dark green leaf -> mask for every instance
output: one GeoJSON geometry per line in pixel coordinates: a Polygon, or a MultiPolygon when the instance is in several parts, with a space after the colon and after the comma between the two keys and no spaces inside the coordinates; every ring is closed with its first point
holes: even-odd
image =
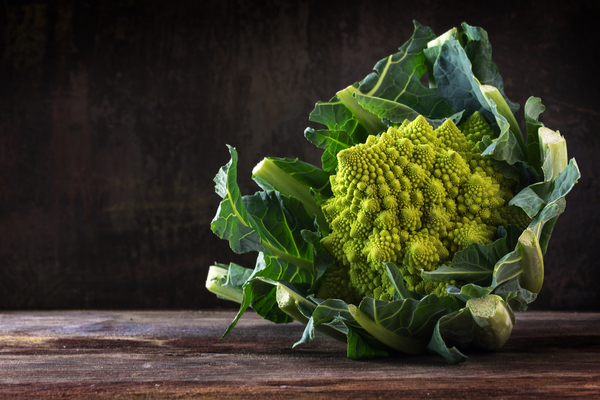
{"type": "Polygon", "coordinates": [[[492,287],[483,287],[473,284],[468,284],[463,286],[459,289],[453,286],[448,286],[446,290],[449,293],[453,295],[461,300],[466,303],[469,299],[484,297],[491,293],[494,288],[492,287]]]}
{"type": "Polygon", "coordinates": [[[262,317],[270,321],[277,323],[289,323],[293,321],[293,318],[281,311],[277,305],[276,296],[276,286],[273,281],[263,278],[255,278],[247,281],[243,288],[243,301],[237,314],[222,336],[225,337],[235,326],[241,317],[250,306],[262,317]]]}
{"type": "Polygon", "coordinates": [[[519,104],[510,101],[504,92],[504,83],[502,77],[500,76],[499,69],[492,59],[492,48],[486,31],[479,27],[471,26],[466,23],[462,23],[462,27],[464,31],[467,41],[464,45],[465,52],[471,62],[473,73],[478,80],[483,85],[488,85],[496,87],[505,99],[512,112],[516,113],[519,108],[519,104]]]}
{"type": "Polygon", "coordinates": [[[211,224],[211,228],[216,235],[222,239],[228,240],[233,251],[237,253],[244,253],[250,251],[259,251],[263,249],[260,241],[260,237],[252,226],[251,220],[244,206],[243,199],[237,183],[237,162],[238,158],[236,149],[228,145],[231,155],[231,160],[224,166],[220,170],[214,179],[216,184],[215,188],[217,192],[223,199],[211,224]]]}
{"type": "Polygon", "coordinates": [[[526,311],[529,303],[533,302],[537,298],[537,294],[524,289],[520,286],[518,277],[497,286],[494,290],[494,294],[496,294],[503,298],[513,309],[518,309],[522,312],[526,311]]]}
{"type": "Polygon", "coordinates": [[[399,48],[399,52],[379,61],[374,68],[376,72],[366,77],[360,84],[359,89],[361,94],[403,104],[426,117],[435,118],[443,118],[454,114],[455,110],[444,101],[436,90],[423,86],[420,81],[421,76],[427,71],[425,57],[422,51],[427,47],[427,43],[436,37],[431,28],[425,27],[414,21],[415,30],[409,41],[399,48]]]}
{"type": "Polygon", "coordinates": [[[527,136],[527,163],[535,169],[539,176],[544,176],[541,168],[542,164],[539,141],[538,131],[540,127],[544,127],[542,123],[538,121],[539,115],[545,111],[545,106],[541,103],[541,99],[536,97],[530,97],[526,102],[524,110],[527,136]]]}
{"type": "MultiPolygon", "coordinates": [[[[284,172],[296,181],[318,193],[322,198],[328,198],[333,196],[330,185],[329,178],[329,173],[311,164],[296,159],[272,157],[267,158],[284,172]]],[[[263,190],[274,190],[281,191],[271,183],[261,179],[254,175],[253,178],[263,190]]]]}
{"type": "Polygon", "coordinates": [[[341,151],[355,145],[355,143],[347,132],[339,130],[315,130],[311,128],[306,128],[304,134],[307,139],[318,147],[326,150],[333,155],[337,155],[341,151]]]}
{"type": "Polygon", "coordinates": [[[341,101],[336,95],[333,99],[328,102],[317,102],[314,109],[311,113],[309,119],[311,121],[323,124],[327,126],[329,130],[336,131],[344,131],[350,136],[355,143],[363,143],[369,134],[365,127],[361,125],[358,119],[341,101]]]}
{"type": "Polygon", "coordinates": [[[336,173],[338,162],[337,157],[330,153],[329,151],[325,150],[322,155],[321,160],[322,160],[323,170],[333,174],[336,173]]]}
{"type": "Polygon", "coordinates": [[[473,339],[473,321],[469,314],[465,318],[465,314],[470,312],[465,309],[460,310],[444,316],[437,321],[430,341],[427,348],[430,352],[439,354],[452,364],[457,364],[467,360],[467,356],[460,352],[457,347],[457,343],[463,347],[467,347],[473,339]]]}
{"type": "Polygon", "coordinates": [[[533,218],[540,210],[545,205],[545,201],[541,198],[538,195],[531,187],[527,187],[522,190],[509,201],[509,205],[519,207],[525,211],[529,218],[533,218]]]}
{"type": "Polygon", "coordinates": [[[471,69],[471,63],[461,45],[454,37],[450,37],[443,45],[434,67],[434,71],[439,92],[444,99],[456,110],[464,110],[466,116],[470,116],[477,110],[484,116],[496,133],[498,138],[484,151],[482,155],[492,155],[495,159],[512,164],[525,161],[525,155],[514,134],[510,131],[508,121],[497,110],[495,105],[482,91],[471,69]]]}
{"type": "Polygon", "coordinates": [[[347,357],[355,360],[369,358],[384,356],[388,356],[388,352],[380,348],[375,348],[370,345],[367,341],[366,342],[356,328],[348,328],[347,357]]]}
{"type": "Polygon", "coordinates": [[[301,232],[306,241],[312,245],[314,253],[314,280],[315,282],[324,274],[327,269],[334,261],[333,256],[325,249],[321,243],[321,237],[315,233],[306,229],[301,232]]]}
{"type": "Polygon", "coordinates": [[[396,265],[390,262],[386,262],[384,265],[390,279],[396,290],[394,296],[394,300],[406,299],[410,298],[418,300],[423,297],[420,293],[410,291],[405,287],[404,283],[404,279],[400,271],[396,266],[396,265]]]}
{"type": "Polygon", "coordinates": [[[450,265],[443,265],[434,271],[422,271],[421,275],[424,280],[433,281],[443,281],[458,280],[482,286],[489,286],[492,281],[492,277],[496,263],[506,254],[510,252],[515,248],[519,233],[519,229],[512,225],[507,227],[507,236],[496,240],[495,242],[489,245],[482,245],[478,243],[473,243],[456,253],[450,265]]]}
{"type": "MultiPolygon", "coordinates": [[[[400,124],[407,120],[411,121],[417,118],[420,114],[406,105],[393,101],[370,96],[362,95],[357,93],[356,98],[361,106],[393,124],[400,124]]],[[[433,119],[428,117],[425,117],[429,124],[435,129],[440,127],[449,117],[457,126],[462,117],[463,111],[447,116],[448,118],[433,119]]]]}

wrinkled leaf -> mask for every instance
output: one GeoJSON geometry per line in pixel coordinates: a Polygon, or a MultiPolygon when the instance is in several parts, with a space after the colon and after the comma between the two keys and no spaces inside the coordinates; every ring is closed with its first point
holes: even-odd
{"type": "Polygon", "coordinates": [[[457,111],[448,105],[435,89],[431,89],[422,85],[419,78],[427,71],[423,51],[429,42],[437,37],[430,28],[421,25],[415,21],[415,30],[409,41],[399,48],[399,52],[379,61],[374,68],[375,72],[366,77],[360,84],[359,89],[361,94],[388,100],[405,105],[426,117],[435,118],[442,118],[450,116],[457,111]]]}
{"type": "Polygon", "coordinates": [[[462,250],[458,251],[449,265],[443,265],[434,271],[422,271],[421,275],[424,280],[441,282],[444,281],[457,280],[475,284],[481,286],[489,286],[492,281],[492,277],[495,265],[503,256],[513,250],[518,239],[519,234],[519,230],[516,226],[509,225],[506,230],[506,236],[500,238],[490,245],[482,245],[478,243],[472,243],[462,250]]]}

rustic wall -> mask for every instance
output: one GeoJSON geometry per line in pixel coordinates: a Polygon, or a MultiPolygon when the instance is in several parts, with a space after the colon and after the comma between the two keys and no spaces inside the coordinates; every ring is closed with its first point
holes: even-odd
{"type": "Polygon", "coordinates": [[[411,36],[413,18],[441,33],[465,20],[488,30],[509,97],[522,104],[531,95],[540,96],[547,107],[543,122],[568,137],[571,154],[576,157],[584,177],[569,198],[567,211],[560,219],[547,256],[546,283],[534,309],[600,309],[596,281],[600,280],[597,239],[599,218],[598,145],[598,81],[590,63],[598,53],[596,24],[599,13],[598,2],[508,1],[501,6],[427,1],[229,1],[199,2],[179,0],[59,1],[7,1],[0,8],[0,308],[190,308],[228,306],[203,289],[207,267],[215,261],[253,265],[254,255],[236,255],[208,229],[219,201],[212,184],[213,175],[229,158],[225,143],[236,146],[240,153],[241,188],[245,194],[256,190],[248,170],[265,155],[291,156],[317,163],[321,154],[301,137],[315,101],[329,99],[334,92],[366,76],[376,61],[394,51],[411,36]]]}

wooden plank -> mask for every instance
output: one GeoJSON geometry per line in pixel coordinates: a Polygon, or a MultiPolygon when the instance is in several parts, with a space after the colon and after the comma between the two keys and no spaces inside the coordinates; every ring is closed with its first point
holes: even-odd
{"type": "Polygon", "coordinates": [[[495,353],[468,352],[469,361],[454,367],[438,356],[409,357],[402,356],[356,361],[346,358],[345,345],[320,335],[311,343],[291,349],[304,328],[299,324],[275,325],[249,312],[227,338],[221,340],[220,335],[234,316],[233,312],[152,311],[140,312],[70,311],[66,312],[0,312],[0,396],[26,398],[88,397],[97,398],[138,398],[152,396],[263,398],[318,398],[395,397],[400,395],[413,398],[450,397],[455,398],[591,397],[600,396],[600,313],[529,312],[517,315],[517,323],[512,337],[502,350],[495,353]]]}

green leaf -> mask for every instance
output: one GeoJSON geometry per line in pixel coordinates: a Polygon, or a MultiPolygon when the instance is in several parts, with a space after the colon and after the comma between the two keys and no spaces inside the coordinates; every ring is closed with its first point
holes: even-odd
{"type": "Polygon", "coordinates": [[[246,210],[241,193],[237,184],[237,164],[238,158],[237,151],[232,147],[228,145],[231,156],[230,161],[220,169],[214,180],[216,184],[215,190],[223,199],[219,206],[217,213],[211,224],[211,228],[216,235],[222,239],[228,240],[233,251],[237,253],[244,253],[250,251],[261,251],[263,248],[259,235],[255,230],[252,225],[251,219],[246,210]]]}
{"type": "Polygon", "coordinates": [[[482,85],[489,85],[497,88],[505,99],[510,108],[513,113],[517,112],[519,108],[519,104],[510,101],[504,91],[504,83],[497,66],[492,58],[492,47],[486,31],[479,27],[471,26],[463,22],[462,25],[466,39],[464,46],[465,52],[471,63],[473,74],[482,85]]]}
{"type": "Polygon", "coordinates": [[[329,232],[329,227],[320,207],[312,194],[317,193],[320,198],[328,198],[333,196],[329,180],[330,174],[308,163],[302,162],[297,159],[266,157],[254,167],[252,177],[261,188],[266,191],[276,191],[285,196],[292,196],[301,202],[308,213],[315,216],[321,229],[325,232],[329,232]]]}
{"type": "Polygon", "coordinates": [[[460,310],[444,316],[437,321],[430,341],[427,346],[429,352],[438,354],[445,358],[450,364],[457,364],[466,361],[468,357],[463,354],[457,347],[456,343],[462,344],[461,348],[466,348],[472,341],[473,336],[472,321],[468,311],[464,308],[460,310]]]}
{"type": "MultiPolygon", "coordinates": [[[[274,164],[280,170],[302,186],[307,189],[311,189],[318,193],[322,198],[328,198],[333,196],[329,180],[330,174],[311,164],[296,159],[272,157],[268,157],[264,159],[274,164]]],[[[293,191],[289,193],[281,188],[280,180],[276,179],[266,180],[254,172],[253,178],[263,190],[275,190],[287,195],[292,195],[302,200],[302,198],[295,195],[293,191]]]]}
{"type": "Polygon", "coordinates": [[[547,201],[548,204],[551,204],[555,202],[559,199],[564,198],[573,188],[581,176],[578,166],[575,159],[571,159],[567,167],[558,175],[554,181],[553,189],[547,201]]]}
{"type": "Polygon", "coordinates": [[[394,300],[406,299],[410,298],[418,300],[424,296],[416,292],[410,291],[405,287],[404,283],[404,279],[399,269],[391,262],[385,262],[384,265],[391,281],[396,290],[394,296],[394,300]]]}
{"type": "Polygon", "coordinates": [[[276,293],[277,287],[268,279],[259,277],[248,280],[244,285],[243,290],[243,301],[237,314],[221,337],[227,336],[236,325],[241,317],[250,306],[262,317],[270,321],[277,323],[291,323],[294,319],[279,309],[277,305],[276,293]]]}
{"type": "Polygon", "coordinates": [[[307,343],[313,340],[315,336],[314,329],[313,320],[312,316],[308,321],[303,332],[303,334],[300,340],[295,343],[292,347],[293,348],[301,344],[307,343]]]}
{"type": "Polygon", "coordinates": [[[496,160],[504,161],[511,165],[516,163],[525,161],[524,149],[521,148],[515,135],[510,131],[508,121],[498,111],[495,103],[488,98],[483,92],[471,69],[471,63],[463,48],[455,37],[451,37],[443,43],[441,51],[434,65],[434,73],[440,95],[445,99],[448,104],[457,110],[464,110],[466,116],[470,116],[477,110],[485,117],[497,134],[497,139],[481,154],[492,155],[496,160]]]}
{"type": "MultiPolygon", "coordinates": [[[[406,105],[393,101],[370,96],[368,96],[357,93],[356,96],[359,104],[364,108],[385,119],[394,124],[400,124],[405,120],[414,121],[420,114],[406,105]]],[[[425,117],[429,124],[435,129],[441,126],[449,117],[457,126],[463,115],[462,111],[447,116],[448,118],[444,118],[434,119],[425,117]]]]}
{"type": "Polygon", "coordinates": [[[537,294],[522,288],[517,277],[517,278],[508,281],[498,286],[494,290],[494,294],[498,295],[514,309],[518,309],[522,312],[526,311],[529,303],[533,302],[537,298],[537,294]]]}
{"type": "MultiPolygon", "coordinates": [[[[546,253],[548,244],[554,227],[560,214],[565,211],[566,205],[566,201],[563,197],[545,208],[539,215],[550,215],[550,218],[542,218],[545,222],[541,225],[541,229],[538,227],[539,232],[538,233],[540,246],[542,250],[542,255],[546,253]]],[[[532,226],[539,226],[537,224],[532,226]]]]}
{"type": "Polygon", "coordinates": [[[321,236],[320,236],[313,232],[308,230],[303,230],[301,233],[306,241],[311,244],[314,252],[314,283],[324,274],[327,269],[334,261],[333,257],[324,247],[321,243],[321,236]]]}
{"type": "Polygon", "coordinates": [[[237,153],[234,148],[229,147],[232,157],[229,163],[223,167],[215,179],[217,193],[223,196],[223,200],[211,225],[213,232],[223,239],[228,240],[232,249],[236,252],[241,253],[249,251],[268,251],[274,255],[298,267],[314,273],[313,258],[313,251],[311,245],[307,243],[301,235],[301,231],[305,229],[314,229],[314,221],[307,213],[302,202],[293,197],[287,197],[276,191],[259,192],[251,196],[241,196],[239,188],[236,181],[237,153]]]}
{"type": "Polygon", "coordinates": [[[340,130],[315,130],[311,128],[306,128],[304,134],[307,139],[318,147],[326,150],[333,155],[337,155],[341,151],[355,145],[356,144],[347,132],[340,130]]]}
{"type": "MultiPolygon", "coordinates": [[[[337,299],[328,299],[321,302],[313,312],[312,316],[314,325],[317,330],[321,327],[325,327],[347,336],[351,330],[355,333],[360,335],[361,340],[357,342],[360,346],[364,345],[374,349],[381,349],[383,345],[362,327],[354,318],[350,312],[348,306],[344,301],[337,299]]],[[[351,349],[349,344],[348,352],[359,358],[361,353],[360,349],[351,349]]],[[[332,333],[327,335],[336,338],[332,333]]]]}
{"type": "Polygon", "coordinates": [[[305,229],[314,229],[314,221],[307,213],[302,203],[295,198],[283,196],[279,192],[268,191],[266,192],[259,192],[252,196],[244,196],[244,206],[252,217],[252,225],[261,238],[261,244],[275,255],[299,267],[314,273],[312,248],[304,239],[300,233],[305,229]]]}
{"type": "Polygon", "coordinates": [[[520,230],[516,227],[511,225],[506,228],[507,235],[498,239],[490,245],[482,245],[478,243],[472,243],[465,248],[457,252],[449,265],[443,265],[434,271],[422,271],[421,275],[424,280],[441,282],[445,281],[456,280],[467,282],[482,286],[489,286],[492,282],[493,274],[495,265],[506,254],[512,251],[515,247],[520,230]]]}
{"type": "Polygon", "coordinates": [[[520,283],[523,288],[537,294],[541,288],[544,274],[543,259],[554,226],[558,217],[564,210],[566,206],[565,197],[572,189],[581,176],[576,161],[572,159],[569,164],[556,178],[553,182],[549,182],[553,188],[549,195],[544,207],[532,220],[526,230],[519,239],[518,246],[511,252],[507,254],[496,264],[494,272],[493,285],[497,285],[518,277],[520,283]]]}
{"type": "Polygon", "coordinates": [[[347,357],[355,360],[362,359],[377,357],[382,356],[387,356],[388,352],[382,349],[372,347],[368,342],[364,340],[360,333],[355,328],[348,328],[347,357]]]}
{"type": "Polygon", "coordinates": [[[545,111],[545,106],[541,103],[541,99],[533,96],[526,101],[524,109],[527,138],[527,163],[536,170],[539,176],[543,176],[542,169],[541,170],[542,162],[540,151],[538,132],[539,128],[544,126],[538,119],[540,114],[545,111]]]}
{"type": "Polygon", "coordinates": [[[430,294],[419,301],[412,299],[398,300],[389,302],[367,298],[363,299],[358,307],[350,305],[348,307],[352,315],[363,328],[381,342],[391,348],[407,354],[421,354],[426,351],[426,347],[438,319],[445,315],[454,311],[456,306],[454,299],[446,296],[440,297],[430,294]]]}
{"type": "Polygon", "coordinates": [[[459,289],[453,286],[449,286],[446,288],[447,292],[453,295],[459,299],[466,303],[469,299],[484,297],[491,293],[495,289],[492,287],[482,287],[471,283],[463,286],[459,289]]]}
{"type": "Polygon", "coordinates": [[[323,167],[323,170],[328,172],[332,174],[335,174],[337,169],[338,163],[337,157],[331,153],[329,151],[325,150],[322,155],[321,159],[323,167]]]}
{"type": "Polygon", "coordinates": [[[329,130],[334,131],[345,131],[352,139],[354,143],[363,143],[369,134],[366,128],[362,125],[358,119],[343,103],[337,95],[328,102],[317,102],[314,109],[309,116],[308,120],[326,125],[329,130]]]}
{"type": "Polygon", "coordinates": [[[535,217],[542,208],[544,207],[545,203],[544,199],[539,196],[531,187],[527,187],[522,190],[509,201],[509,206],[515,206],[519,207],[531,218],[535,217]]]}
{"type": "Polygon", "coordinates": [[[460,363],[468,358],[459,351],[472,345],[487,350],[496,350],[502,346],[510,335],[515,321],[510,307],[499,297],[494,294],[469,300],[465,308],[442,317],[438,322],[428,346],[428,351],[440,354],[452,364],[460,363]]]}
{"type": "Polygon", "coordinates": [[[294,283],[300,283],[311,284],[314,278],[312,273],[287,262],[280,258],[275,256],[269,252],[260,252],[257,258],[255,267],[248,279],[252,279],[260,277],[269,279],[275,281],[284,281],[294,283]]]}
{"type": "Polygon", "coordinates": [[[206,283],[206,288],[218,297],[222,299],[233,301],[240,303],[243,301],[243,285],[252,273],[253,271],[233,263],[226,265],[217,263],[209,268],[206,283]]]}
{"type": "Polygon", "coordinates": [[[435,118],[442,118],[450,116],[457,111],[449,106],[439,94],[437,90],[426,87],[421,84],[420,79],[427,70],[425,57],[423,51],[429,42],[436,37],[432,30],[414,21],[415,30],[411,38],[400,48],[398,52],[379,61],[374,68],[376,72],[369,75],[359,84],[359,90],[362,95],[380,98],[405,105],[426,117],[435,118]]]}

